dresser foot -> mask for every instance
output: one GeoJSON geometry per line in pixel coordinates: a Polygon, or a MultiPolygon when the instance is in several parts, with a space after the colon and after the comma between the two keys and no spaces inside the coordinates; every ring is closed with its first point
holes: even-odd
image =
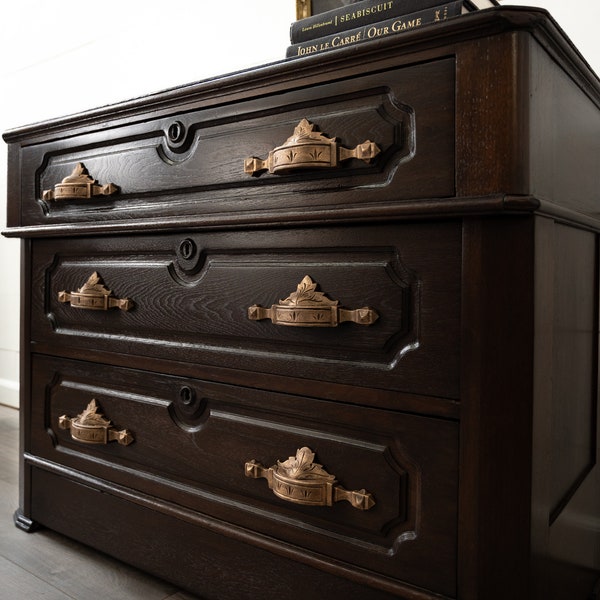
{"type": "Polygon", "coordinates": [[[15,526],[20,529],[28,533],[32,533],[39,529],[40,525],[36,522],[30,519],[23,514],[19,508],[14,514],[13,519],[15,526]]]}

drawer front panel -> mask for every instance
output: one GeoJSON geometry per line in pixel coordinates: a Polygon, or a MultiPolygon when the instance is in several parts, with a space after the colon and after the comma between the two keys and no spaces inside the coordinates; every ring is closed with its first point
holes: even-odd
{"type": "Polygon", "coordinates": [[[123,238],[90,238],[64,241],[36,241],[33,245],[33,341],[53,345],[52,353],[71,347],[78,353],[87,349],[166,358],[268,373],[298,376],[300,361],[302,377],[458,398],[458,335],[460,264],[460,227],[457,222],[440,225],[309,230],[123,238]]]}
{"type": "Polygon", "coordinates": [[[456,423],[452,422],[245,388],[46,357],[35,357],[29,461],[53,469],[71,469],[75,480],[83,474],[111,483],[117,496],[128,488],[159,498],[158,502],[173,503],[287,544],[291,544],[373,572],[375,577],[394,578],[451,596],[455,593],[457,464],[458,443],[456,423]],[[306,481],[301,472],[331,474],[335,489],[332,501],[305,502],[308,497],[298,492],[306,481]],[[274,467],[287,462],[286,481],[270,482],[266,478],[247,476],[253,466],[274,467]],[[80,432],[78,428],[109,421],[113,432],[128,434],[127,440],[111,434],[106,441],[80,432]],[[370,501],[352,503],[340,493],[340,487],[370,501]]]}
{"type": "Polygon", "coordinates": [[[328,206],[385,199],[446,197],[454,195],[454,59],[445,59],[415,66],[369,74],[362,77],[287,91],[268,98],[252,98],[232,104],[200,106],[158,117],[153,113],[144,119],[118,126],[108,119],[100,131],[87,131],[48,143],[30,146],[22,149],[22,225],[49,225],[169,216],[230,214],[240,220],[246,211],[278,213],[308,207],[328,206]],[[296,160],[300,151],[313,156],[282,172],[245,172],[245,161],[250,158],[267,159],[270,152],[284,146],[284,151],[273,153],[277,161],[296,160]],[[307,134],[301,125],[304,119],[328,141],[316,148],[306,145],[307,134]],[[377,144],[377,156],[360,158],[365,141],[377,144]],[[346,158],[342,148],[358,152],[359,158],[346,158]],[[85,167],[90,179],[81,178],[80,163],[85,167]],[[291,139],[301,141],[288,150],[285,144],[291,139]],[[335,143],[331,163],[324,160],[335,143]],[[94,191],[86,185],[95,181],[98,187],[94,191]],[[424,86],[422,81],[435,81],[435,85],[424,86]]]}

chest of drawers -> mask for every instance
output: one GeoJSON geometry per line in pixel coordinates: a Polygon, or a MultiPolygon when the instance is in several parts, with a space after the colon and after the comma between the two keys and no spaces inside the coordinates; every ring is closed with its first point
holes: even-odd
{"type": "Polygon", "coordinates": [[[600,478],[598,465],[598,208],[600,200],[600,84],[545,11],[514,9],[476,12],[438,26],[320,56],[275,64],[6,133],[9,150],[8,235],[22,238],[22,471],[17,526],[29,532],[44,525],[174,582],[204,598],[373,598],[491,600],[591,599],[600,574],[600,478]]]}

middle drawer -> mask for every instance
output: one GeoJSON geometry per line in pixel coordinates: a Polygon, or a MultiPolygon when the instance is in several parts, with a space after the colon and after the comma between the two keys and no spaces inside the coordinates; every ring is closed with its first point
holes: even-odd
{"type": "Polygon", "coordinates": [[[90,350],[168,359],[198,364],[410,392],[448,398],[458,398],[458,348],[460,301],[460,222],[401,225],[121,237],[34,240],[32,246],[32,340],[49,353],[77,357],[90,350]]]}

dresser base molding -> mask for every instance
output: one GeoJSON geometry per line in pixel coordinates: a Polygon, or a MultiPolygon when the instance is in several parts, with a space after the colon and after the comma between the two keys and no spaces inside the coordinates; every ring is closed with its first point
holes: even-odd
{"type": "Polygon", "coordinates": [[[347,589],[345,598],[383,600],[399,597],[406,600],[440,600],[448,597],[429,593],[365,570],[226,523],[170,503],[33,456],[29,455],[25,459],[32,468],[32,482],[54,489],[53,495],[33,495],[32,508],[40,520],[35,529],[42,525],[118,558],[141,569],[151,572],[208,600],[223,598],[245,600],[253,597],[246,579],[237,582],[236,577],[244,577],[252,571],[254,579],[270,581],[269,568],[259,562],[248,570],[248,556],[267,557],[277,565],[279,584],[285,587],[276,597],[288,600],[318,597],[321,589],[347,589]],[[214,574],[202,571],[201,564],[213,564],[212,544],[205,544],[208,538],[215,538],[216,552],[239,553],[239,563],[229,562],[232,567],[227,581],[209,581],[214,574]],[[165,523],[165,530],[154,527],[155,519],[152,515],[153,528],[142,526],[151,513],[165,523]],[[167,554],[178,559],[163,565],[160,561],[163,543],[172,547],[167,554]],[[173,564],[182,565],[189,561],[194,574],[173,569],[173,564]],[[299,572],[307,570],[306,581],[299,583],[299,572]],[[289,561],[287,577],[280,560],[289,561]],[[217,585],[213,596],[206,590],[212,584],[217,585]],[[128,539],[128,544],[116,544],[115,539],[128,539]],[[244,564],[244,569],[235,569],[234,564],[244,564]],[[67,520],[60,517],[66,514],[71,515],[67,520]],[[303,586],[308,586],[310,592],[303,591],[303,586]],[[89,527],[95,521],[99,527],[89,527]],[[195,544],[193,551],[188,544],[195,544]],[[207,561],[201,560],[205,553],[207,561]]]}

